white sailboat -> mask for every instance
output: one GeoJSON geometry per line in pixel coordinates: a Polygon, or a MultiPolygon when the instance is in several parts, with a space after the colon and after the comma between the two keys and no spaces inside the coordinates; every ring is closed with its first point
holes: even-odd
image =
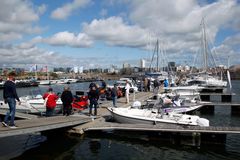
{"type": "Polygon", "coordinates": [[[213,59],[213,63],[216,65],[215,58],[214,60],[212,55],[210,55],[210,50],[209,52],[208,46],[206,32],[204,20],[203,18],[201,24],[202,28],[202,37],[201,41],[203,52],[202,50],[204,69],[203,67],[203,71],[195,74],[191,74],[189,78],[185,81],[185,84],[190,85],[197,85],[207,87],[227,87],[227,81],[223,80],[222,75],[221,73],[221,77],[217,75],[213,75],[213,72],[210,73],[209,70],[209,61],[211,57],[213,59]]]}

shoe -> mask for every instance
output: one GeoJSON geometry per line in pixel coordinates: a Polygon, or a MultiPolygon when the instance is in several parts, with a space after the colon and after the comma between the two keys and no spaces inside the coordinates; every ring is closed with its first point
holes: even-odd
{"type": "Polygon", "coordinates": [[[2,121],[2,125],[5,127],[8,127],[8,123],[7,125],[4,121],[2,121]]]}
{"type": "Polygon", "coordinates": [[[19,128],[17,126],[13,125],[14,126],[9,126],[9,128],[14,129],[19,128]]]}

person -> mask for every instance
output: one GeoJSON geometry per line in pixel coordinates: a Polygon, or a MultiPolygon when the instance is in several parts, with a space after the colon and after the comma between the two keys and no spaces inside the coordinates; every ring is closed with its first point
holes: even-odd
{"type": "Polygon", "coordinates": [[[128,105],[129,101],[129,94],[130,86],[128,81],[126,79],[125,92],[126,102],[128,105]]]}
{"type": "Polygon", "coordinates": [[[49,117],[53,115],[56,105],[56,102],[59,97],[54,93],[52,88],[49,88],[47,94],[46,92],[43,96],[44,101],[45,99],[47,100],[46,107],[46,117],[49,117]]]}
{"type": "Polygon", "coordinates": [[[107,85],[105,81],[103,79],[102,83],[102,87],[101,85],[102,89],[106,89],[107,85]]]}
{"type": "Polygon", "coordinates": [[[90,102],[89,109],[89,116],[92,116],[92,108],[94,108],[94,114],[96,117],[97,113],[97,109],[98,101],[99,97],[98,88],[94,86],[93,85],[90,89],[90,91],[88,93],[88,97],[90,102]]]}
{"type": "Polygon", "coordinates": [[[117,95],[117,89],[118,91],[117,86],[115,83],[114,86],[111,90],[111,94],[113,105],[113,107],[116,107],[117,95]]]}
{"type": "MultiPolygon", "coordinates": [[[[165,78],[163,84],[164,82],[164,87],[167,87],[168,87],[169,83],[167,78],[165,78]]],[[[165,92],[167,92],[167,89],[165,88],[165,92]]]]}
{"type": "Polygon", "coordinates": [[[158,79],[154,79],[153,84],[154,87],[153,92],[156,96],[157,95],[159,90],[159,83],[158,79]]]}
{"type": "Polygon", "coordinates": [[[7,80],[4,84],[3,89],[3,96],[4,102],[8,104],[9,108],[9,112],[8,110],[5,117],[4,116],[4,121],[2,121],[3,126],[8,127],[8,124],[10,128],[17,128],[17,127],[14,122],[15,117],[16,105],[16,99],[18,102],[20,106],[21,102],[17,94],[16,90],[16,86],[14,80],[15,82],[15,74],[14,72],[10,72],[8,75],[8,79],[7,80]],[[10,117],[10,122],[9,120],[10,117]]]}
{"type": "Polygon", "coordinates": [[[146,77],[144,80],[144,91],[147,92],[148,90],[148,79],[146,77]]]}
{"type": "Polygon", "coordinates": [[[151,91],[151,82],[150,78],[146,79],[148,80],[147,83],[147,91],[151,91]]]}
{"type": "Polygon", "coordinates": [[[72,111],[72,107],[73,97],[72,92],[70,90],[69,86],[65,86],[64,89],[64,90],[61,96],[61,99],[63,103],[63,115],[69,116],[70,115],[72,111]]]}

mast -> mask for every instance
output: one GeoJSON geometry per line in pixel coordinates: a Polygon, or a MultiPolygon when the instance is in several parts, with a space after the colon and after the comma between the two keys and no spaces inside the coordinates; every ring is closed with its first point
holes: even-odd
{"type": "Polygon", "coordinates": [[[201,23],[202,27],[202,39],[203,43],[202,41],[203,47],[203,53],[204,65],[205,71],[207,74],[208,64],[208,58],[207,43],[206,33],[204,19],[203,17],[202,21],[202,25],[201,23]]]}
{"type": "Polygon", "coordinates": [[[157,56],[157,73],[159,70],[159,42],[157,38],[156,50],[157,56]]]}

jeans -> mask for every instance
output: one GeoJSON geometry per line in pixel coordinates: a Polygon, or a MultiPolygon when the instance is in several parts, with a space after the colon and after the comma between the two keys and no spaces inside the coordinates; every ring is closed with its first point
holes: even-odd
{"type": "Polygon", "coordinates": [[[46,117],[48,117],[53,116],[54,110],[56,108],[46,108],[46,117]]]}
{"type": "Polygon", "coordinates": [[[113,107],[116,107],[117,96],[113,97],[112,96],[113,107]]]}
{"type": "Polygon", "coordinates": [[[92,109],[94,106],[94,114],[96,117],[97,113],[97,107],[98,103],[97,100],[90,100],[89,111],[90,116],[92,113],[92,109]]]}
{"type": "Polygon", "coordinates": [[[7,98],[6,100],[9,106],[9,111],[7,112],[5,117],[4,120],[5,123],[8,124],[9,118],[10,116],[10,121],[9,125],[12,126],[16,125],[14,123],[15,115],[16,107],[16,103],[15,98],[7,98]]]}

